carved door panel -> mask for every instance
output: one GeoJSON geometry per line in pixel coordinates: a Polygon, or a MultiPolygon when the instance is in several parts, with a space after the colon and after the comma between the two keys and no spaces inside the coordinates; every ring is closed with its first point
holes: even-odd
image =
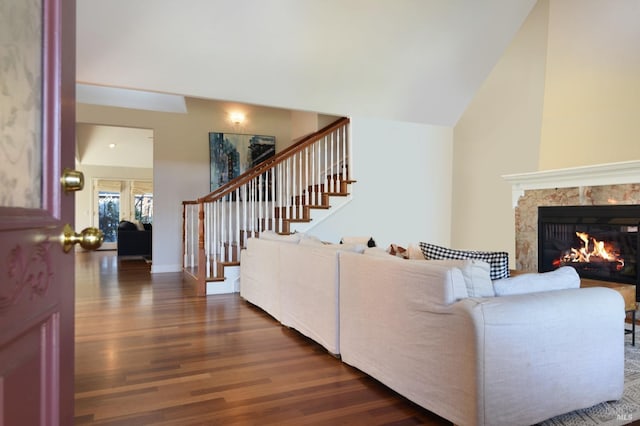
{"type": "Polygon", "coordinates": [[[64,168],[74,168],[75,119],[75,1],[49,0],[0,0],[0,425],[69,425],[73,423],[74,325],[74,255],[63,251],[60,237],[65,223],[73,224],[74,195],[61,189],[61,178],[64,168]]]}

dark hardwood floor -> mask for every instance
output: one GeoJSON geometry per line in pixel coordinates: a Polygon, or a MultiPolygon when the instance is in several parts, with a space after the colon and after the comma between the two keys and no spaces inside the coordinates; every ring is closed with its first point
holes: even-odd
{"type": "Polygon", "coordinates": [[[76,253],[76,387],[75,404],[76,424],[123,425],[310,425],[450,425],[450,423],[408,401],[379,383],[327,353],[323,348],[293,330],[285,328],[264,312],[242,300],[237,294],[202,297],[196,297],[192,288],[183,284],[182,273],[150,274],[150,266],[141,259],[118,260],[113,250],[93,253],[76,253]]]}

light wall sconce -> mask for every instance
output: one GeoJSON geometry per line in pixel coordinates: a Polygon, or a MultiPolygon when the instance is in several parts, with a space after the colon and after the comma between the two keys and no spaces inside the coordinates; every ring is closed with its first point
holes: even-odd
{"type": "Polygon", "coordinates": [[[229,114],[230,120],[233,124],[238,125],[242,124],[245,120],[245,114],[241,112],[233,112],[229,114]]]}

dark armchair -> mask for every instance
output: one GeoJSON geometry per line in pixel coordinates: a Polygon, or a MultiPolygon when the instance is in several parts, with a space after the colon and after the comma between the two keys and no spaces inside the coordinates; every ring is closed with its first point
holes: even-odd
{"type": "Polygon", "coordinates": [[[140,256],[151,257],[152,251],[152,231],[151,224],[144,224],[144,230],[139,230],[135,223],[127,221],[121,221],[118,227],[117,248],[117,252],[118,256],[140,256]]]}

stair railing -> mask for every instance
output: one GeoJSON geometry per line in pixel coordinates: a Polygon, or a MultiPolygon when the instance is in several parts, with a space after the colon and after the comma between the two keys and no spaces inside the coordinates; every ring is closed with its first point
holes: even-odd
{"type": "Polygon", "coordinates": [[[297,142],[205,196],[193,201],[183,201],[183,270],[197,280],[197,295],[206,295],[206,282],[224,280],[224,266],[239,265],[240,251],[244,246],[247,238],[257,237],[261,231],[269,230],[284,234],[291,234],[291,223],[309,221],[309,213],[311,208],[328,208],[328,195],[346,193],[345,184],[350,182],[349,174],[350,144],[348,133],[349,118],[343,118],[297,142]]]}

